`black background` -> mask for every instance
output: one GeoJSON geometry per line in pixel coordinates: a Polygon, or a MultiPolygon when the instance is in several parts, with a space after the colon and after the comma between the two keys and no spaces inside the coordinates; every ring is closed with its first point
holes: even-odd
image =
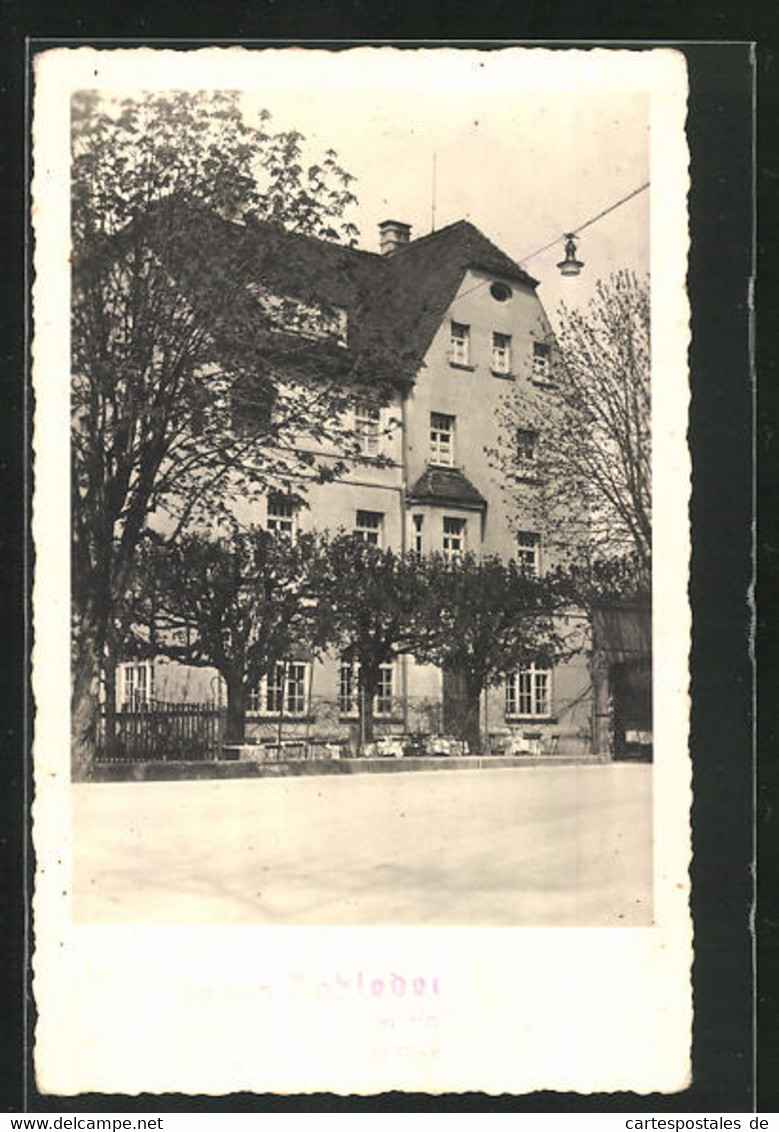
{"type": "Polygon", "coordinates": [[[777,1112],[778,1092],[776,964],[777,934],[775,847],[775,726],[770,694],[777,682],[775,614],[776,494],[774,478],[775,356],[767,326],[759,348],[760,394],[755,401],[750,360],[749,277],[753,270],[754,178],[761,192],[758,299],[768,324],[776,301],[776,181],[768,139],[776,128],[777,88],[770,5],[741,4],[735,13],[714,5],[653,4],[651,16],[595,4],[571,13],[558,3],[553,14],[542,5],[438,3],[410,17],[401,4],[285,4],[255,1],[221,13],[222,30],[210,4],[135,4],[109,14],[107,5],[13,4],[4,7],[2,83],[6,107],[2,199],[5,230],[3,286],[3,471],[9,479],[0,501],[4,523],[2,689],[2,870],[4,898],[0,1106],[6,1112],[406,1111],[684,1113],[777,1112]],[[671,1096],[536,1094],[518,1097],[388,1095],[372,1098],[233,1096],[213,1099],[175,1096],[44,1097],[35,1092],[30,1059],[34,1010],[29,990],[27,919],[32,858],[23,782],[29,781],[28,594],[33,551],[28,540],[31,466],[25,309],[28,220],[25,181],[27,36],[31,52],[58,45],[126,46],[98,37],[128,37],[143,43],[190,48],[226,38],[231,42],[286,41],[304,28],[310,44],[338,49],[337,37],[431,46],[430,40],[489,50],[508,41],[563,48],[587,40],[638,50],[658,40],[685,52],[690,80],[688,135],[691,157],[689,286],[693,312],[690,356],[693,550],[691,594],[693,608],[692,709],[695,965],[694,1082],[688,1090],[671,1096]],[[753,775],[753,671],[750,656],[751,616],[747,596],[752,574],[755,452],[760,472],[761,521],[757,537],[761,559],[758,629],[762,696],[760,777],[753,775]],[[756,1003],[750,918],[754,840],[761,841],[758,904],[759,990],[756,1003]],[[753,165],[753,93],[757,83],[761,145],[753,165]],[[756,1033],[758,1094],[753,1092],[756,1033]]]}

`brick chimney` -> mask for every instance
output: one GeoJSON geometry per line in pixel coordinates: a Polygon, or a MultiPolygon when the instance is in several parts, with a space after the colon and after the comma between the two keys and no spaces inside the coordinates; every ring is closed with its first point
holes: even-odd
{"type": "Polygon", "coordinates": [[[379,223],[380,249],[382,255],[391,255],[398,247],[408,244],[410,240],[411,225],[394,220],[386,220],[379,223]]]}

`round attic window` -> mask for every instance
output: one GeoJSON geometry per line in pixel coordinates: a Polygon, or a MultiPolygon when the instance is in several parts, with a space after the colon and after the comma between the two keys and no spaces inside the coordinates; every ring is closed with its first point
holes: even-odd
{"type": "Polygon", "coordinates": [[[506,284],[499,282],[494,282],[490,288],[490,292],[493,298],[499,302],[506,302],[511,298],[512,292],[510,288],[506,284]]]}

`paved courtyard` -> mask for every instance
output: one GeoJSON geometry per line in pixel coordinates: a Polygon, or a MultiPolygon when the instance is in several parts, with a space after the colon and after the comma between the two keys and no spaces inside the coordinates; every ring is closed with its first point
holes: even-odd
{"type": "Polygon", "coordinates": [[[88,784],[73,786],[74,916],[77,922],[105,923],[322,925],[347,924],[542,926],[636,925],[652,922],[651,765],[592,765],[240,780],[88,784]]]}

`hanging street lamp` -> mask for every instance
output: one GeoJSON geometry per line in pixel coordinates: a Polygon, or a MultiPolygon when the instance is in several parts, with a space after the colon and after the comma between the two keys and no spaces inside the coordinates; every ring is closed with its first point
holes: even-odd
{"type": "Polygon", "coordinates": [[[576,258],[576,245],[574,239],[575,233],[565,233],[566,242],[565,247],[565,258],[556,265],[563,276],[578,276],[583,268],[584,263],[576,258]]]}
{"type": "MultiPolygon", "coordinates": [[[[575,241],[583,230],[598,221],[648,188],[650,183],[646,182],[630,193],[580,225],[573,231],[562,234],[565,241],[565,258],[556,265],[563,276],[578,276],[585,264],[577,258],[575,241]]],[[[561,237],[560,236],[532,252],[517,262],[523,267],[529,260],[556,245],[561,237]]]]}

